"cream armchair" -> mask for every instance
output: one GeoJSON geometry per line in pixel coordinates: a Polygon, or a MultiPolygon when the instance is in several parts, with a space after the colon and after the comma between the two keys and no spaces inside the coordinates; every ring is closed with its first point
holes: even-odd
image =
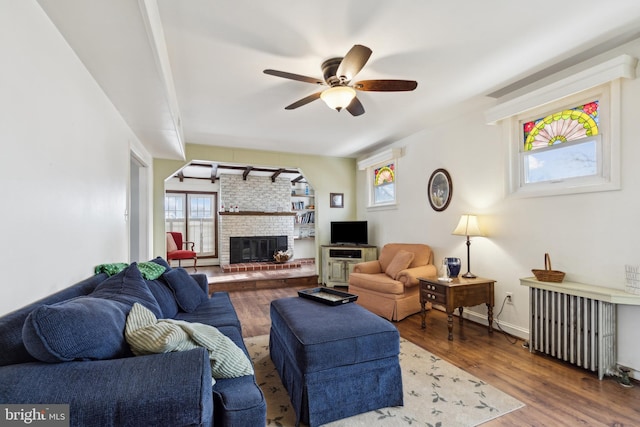
{"type": "Polygon", "coordinates": [[[358,296],[357,303],[374,313],[393,321],[398,321],[421,310],[419,296],[419,284],[418,277],[434,276],[438,273],[433,263],[433,252],[428,245],[418,244],[390,243],[383,246],[378,260],[359,263],[355,265],[349,277],[349,292],[358,296]]]}

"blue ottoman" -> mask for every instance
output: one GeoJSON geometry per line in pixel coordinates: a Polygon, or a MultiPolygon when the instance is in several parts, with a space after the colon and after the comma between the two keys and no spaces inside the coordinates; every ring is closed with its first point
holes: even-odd
{"type": "Polygon", "coordinates": [[[294,297],[274,300],[271,304],[270,356],[291,399],[296,415],[296,426],[302,421],[312,427],[379,408],[403,405],[402,380],[398,356],[399,352],[399,332],[390,322],[353,303],[331,306],[307,299],[294,297]]]}

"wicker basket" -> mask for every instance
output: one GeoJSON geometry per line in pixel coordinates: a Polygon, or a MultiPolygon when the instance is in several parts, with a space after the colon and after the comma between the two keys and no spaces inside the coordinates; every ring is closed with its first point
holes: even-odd
{"type": "Polygon", "coordinates": [[[535,276],[537,280],[541,281],[559,283],[563,281],[565,274],[563,271],[552,270],[550,258],[548,253],[545,253],[545,270],[537,269],[532,269],[532,271],[535,276]]]}
{"type": "Polygon", "coordinates": [[[278,263],[284,263],[288,261],[291,257],[291,253],[289,251],[285,251],[279,250],[274,253],[273,257],[275,262],[278,263]]]}

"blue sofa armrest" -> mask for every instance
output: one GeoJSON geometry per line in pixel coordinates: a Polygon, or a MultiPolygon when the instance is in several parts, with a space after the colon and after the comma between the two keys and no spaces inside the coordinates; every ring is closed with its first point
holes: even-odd
{"type": "Polygon", "coordinates": [[[196,273],[195,274],[191,274],[191,275],[205,292],[208,296],[209,294],[209,286],[208,279],[206,274],[196,273]]]}
{"type": "Polygon", "coordinates": [[[0,367],[0,403],[70,404],[70,425],[131,426],[212,426],[213,415],[212,378],[207,351],[202,347],[194,350],[108,360],[72,362],[54,364],[40,363],[24,363],[0,367]]]}

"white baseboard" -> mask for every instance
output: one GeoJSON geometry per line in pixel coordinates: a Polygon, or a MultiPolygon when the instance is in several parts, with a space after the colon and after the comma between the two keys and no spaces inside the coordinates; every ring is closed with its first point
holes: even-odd
{"type": "MultiPolygon", "coordinates": [[[[527,341],[529,340],[529,330],[503,321],[499,321],[494,317],[493,327],[494,331],[502,329],[505,332],[511,335],[527,341]]],[[[467,319],[476,323],[484,325],[488,325],[488,320],[486,315],[477,313],[466,309],[463,313],[463,319],[467,319]]],[[[445,312],[444,308],[440,306],[435,306],[432,308],[445,312]]],[[[454,316],[458,316],[458,310],[454,311],[454,316]]]]}
{"type": "MultiPolygon", "coordinates": [[[[493,326],[494,330],[501,330],[509,334],[527,341],[529,340],[529,330],[516,325],[511,324],[503,321],[498,321],[494,316],[493,326]]],[[[463,318],[468,319],[477,323],[485,325],[488,325],[488,320],[486,315],[477,313],[472,311],[463,311],[463,318]]]]}

